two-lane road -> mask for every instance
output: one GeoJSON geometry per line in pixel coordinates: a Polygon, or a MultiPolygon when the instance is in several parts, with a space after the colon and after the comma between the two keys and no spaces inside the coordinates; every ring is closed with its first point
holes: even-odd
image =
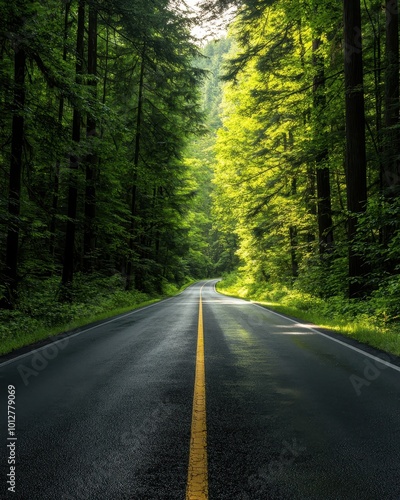
{"type": "Polygon", "coordinates": [[[1,497],[31,500],[64,499],[185,499],[188,480],[192,481],[189,464],[190,446],[196,463],[205,459],[207,493],[211,500],[288,499],[400,499],[400,372],[397,359],[386,358],[383,364],[371,349],[361,352],[345,341],[337,342],[338,337],[325,336],[305,326],[244,301],[216,294],[214,280],[193,285],[179,296],[106,322],[11,360],[0,363],[1,497]],[[194,414],[205,421],[207,446],[203,451],[193,438],[192,425],[193,394],[196,390],[199,403],[194,414]],[[201,331],[204,338],[205,398],[195,381],[195,370],[201,374],[198,341],[201,331]],[[10,435],[13,425],[8,426],[7,395],[9,386],[15,386],[16,414],[15,436],[10,435]],[[15,493],[7,491],[10,468],[11,443],[15,444],[15,493]]]}

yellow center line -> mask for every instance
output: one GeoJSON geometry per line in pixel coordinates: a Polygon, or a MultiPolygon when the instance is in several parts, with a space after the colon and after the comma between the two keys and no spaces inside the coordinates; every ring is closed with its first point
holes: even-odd
{"type": "Polygon", "coordinates": [[[207,456],[206,406],[205,391],[205,373],[204,350],[203,314],[202,305],[202,288],[200,291],[198,329],[195,379],[193,405],[189,462],[188,477],[186,495],[186,500],[208,500],[208,479],[207,456]]]}

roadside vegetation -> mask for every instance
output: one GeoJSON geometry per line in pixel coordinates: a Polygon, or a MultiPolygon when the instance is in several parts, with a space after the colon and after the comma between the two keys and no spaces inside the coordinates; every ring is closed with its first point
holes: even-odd
{"type": "Polygon", "coordinates": [[[77,275],[75,281],[73,302],[65,303],[55,300],[60,290],[59,280],[53,278],[39,284],[32,282],[28,284],[19,298],[18,308],[0,311],[0,356],[14,350],[41,340],[128,312],[177,294],[191,284],[193,280],[189,280],[182,287],[165,282],[161,293],[146,293],[135,290],[125,291],[123,279],[117,275],[107,278],[100,275],[88,277],[84,275],[77,275]]]}
{"type": "Polygon", "coordinates": [[[334,296],[327,298],[322,298],[293,287],[278,285],[265,285],[265,283],[257,282],[240,272],[235,272],[225,276],[217,285],[217,290],[226,295],[237,297],[256,302],[276,312],[311,323],[317,327],[328,329],[386,352],[400,356],[400,326],[397,320],[390,315],[387,298],[376,294],[367,301],[363,302],[355,300],[350,301],[343,296],[334,296]]]}

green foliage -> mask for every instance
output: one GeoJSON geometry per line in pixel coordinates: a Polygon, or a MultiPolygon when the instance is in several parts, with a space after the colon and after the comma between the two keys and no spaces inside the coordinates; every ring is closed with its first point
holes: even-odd
{"type": "Polygon", "coordinates": [[[68,304],[60,302],[55,299],[60,287],[59,279],[53,278],[42,280],[31,278],[25,281],[24,288],[20,290],[18,308],[12,311],[4,310],[0,312],[0,329],[1,343],[0,352],[4,353],[61,331],[65,331],[81,324],[87,323],[103,316],[115,314],[117,310],[124,308],[133,309],[135,305],[142,304],[151,298],[147,295],[137,291],[129,292],[124,292],[121,277],[117,275],[107,278],[101,275],[93,276],[77,275],[72,292],[74,301],[68,304]]]}
{"type": "Polygon", "coordinates": [[[42,282],[32,279],[25,283],[24,288],[19,297],[19,311],[28,317],[40,322],[43,327],[53,327],[70,323],[85,316],[95,316],[104,312],[126,307],[149,300],[149,296],[135,290],[128,292],[124,292],[124,282],[119,275],[108,277],[97,274],[88,275],[77,274],[72,290],[73,303],[67,304],[54,300],[60,289],[59,279],[51,278],[42,282]]]}
{"type": "Polygon", "coordinates": [[[231,45],[231,41],[227,39],[209,42],[204,48],[202,56],[194,61],[195,66],[204,70],[206,75],[202,87],[202,107],[205,117],[206,129],[201,136],[191,141],[185,152],[186,160],[190,182],[187,188],[192,197],[192,203],[186,215],[185,222],[188,229],[188,252],[185,259],[185,264],[188,275],[197,278],[211,277],[227,269],[232,270],[237,261],[234,256],[234,250],[223,234],[219,233],[213,225],[213,220],[211,196],[213,191],[213,167],[215,163],[214,147],[216,130],[221,124],[219,114],[222,97],[222,85],[219,79],[222,73],[225,56],[231,45]]]}

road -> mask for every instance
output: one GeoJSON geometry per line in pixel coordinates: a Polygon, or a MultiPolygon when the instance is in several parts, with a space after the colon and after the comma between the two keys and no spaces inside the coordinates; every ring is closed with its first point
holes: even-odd
{"type": "Polygon", "coordinates": [[[400,365],[398,359],[355,344],[339,336],[321,332],[246,301],[225,297],[216,292],[213,280],[194,285],[178,296],[60,338],[31,352],[22,351],[17,358],[0,360],[1,497],[29,500],[106,499],[184,499],[188,485],[192,480],[189,458],[192,451],[206,471],[205,477],[199,477],[210,500],[327,499],[400,499],[400,365]],[[8,386],[15,386],[16,435],[9,435],[7,404],[8,386]],[[206,421],[206,446],[193,444],[193,416],[206,421]],[[195,369],[201,373],[198,339],[202,331],[204,338],[205,400],[200,383],[195,385],[195,369]],[[15,493],[6,489],[12,485],[8,462],[15,457],[15,493]],[[192,412],[195,391],[205,410],[192,412]],[[202,303],[201,322],[199,318],[200,294],[202,303]]]}

